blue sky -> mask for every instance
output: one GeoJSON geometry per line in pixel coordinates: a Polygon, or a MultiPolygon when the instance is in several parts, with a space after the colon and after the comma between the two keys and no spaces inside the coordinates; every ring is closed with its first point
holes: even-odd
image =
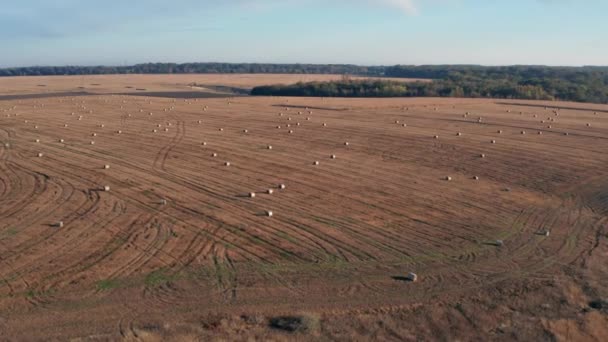
{"type": "Polygon", "coordinates": [[[347,63],[371,65],[390,64],[476,64],[495,65],[518,64],[575,65],[608,65],[608,1],[604,0],[184,0],[9,0],[0,5],[0,67],[40,65],[120,65],[147,62],[194,62],[347,63]]]}

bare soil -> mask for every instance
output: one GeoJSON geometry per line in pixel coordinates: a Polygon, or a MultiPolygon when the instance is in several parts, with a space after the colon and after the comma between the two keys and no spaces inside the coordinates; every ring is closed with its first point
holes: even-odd
{"type": "MultiPolygon", "coordinates": [[[[608,129],[607,106],[570,103],[455,99],[401,99],[235,98],[175,99],[98,93],[92,96],[0,100],[0,337],[10,340],[407,340],[512,340],[603,341],[608,334],[608,129]],[[403,281],[408,272],[416,272],[418,282],[403,281]]],[[[0,79],[1,94],[26,94],[44,83],[49,91],[70,91],[82,81],[79,77],[28,81],[0,79]]],[[[176,82],[169,76],[156,76],[147,83],[131,84],[126,76],[100,76],[94,81],[113,93],[124,84],[149,89],[176,82]]],[[[222,76],[227,86],[254,81],[222,76]]]]}

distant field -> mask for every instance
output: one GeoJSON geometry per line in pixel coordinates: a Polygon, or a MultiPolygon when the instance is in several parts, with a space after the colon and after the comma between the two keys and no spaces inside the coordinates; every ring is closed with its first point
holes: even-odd
{"type": "MultiPolygon", "coordinates": [[[[249,89],[255,86],[273,84],[289,84],[299,82],[326,81],[342,79],[342,75],[325,75],[263,74],[189,74],[185,75],[103,75],[81,76],[46,76],[6,77],[0,78],[0,95],[50,93],[85,92],[98,94],[119,93],[162,92],[175,92],[179,91],[190,92],[193,88],[188,86],[192,83],[210,85],[217,85],[249,89]]],[[[414,79],[394,79],[406,82],[415,81],[414,79]]],[[[194,88],[196,90],[203,92],[210,90],[194,88]]],[[[352,79],[359,79],[357,76],[352,79]]]]}
{"type": "Polygon", "coordinates": [[[188,82],[239,87],[286,82],[338,79],[342,76],[292,75],[140,75],[122,76],[0,78],[0,94],[13,95],[86,90],[100,95],[0,100],[0,333],[5,338],[19,340],[165,340],[255,339],[262,340],[445,340],[495,340],[590,339],[608,335],[606,315],[589,304],[607,297],[608,207],[608,106],[568,103],[471,99],[338,99],[258,97],[179,99],[108,95],[138,89],[155,92],[191,91],[188,82]],[[408,271],[418,273],[418,282],[403,281],[408,271]]]}

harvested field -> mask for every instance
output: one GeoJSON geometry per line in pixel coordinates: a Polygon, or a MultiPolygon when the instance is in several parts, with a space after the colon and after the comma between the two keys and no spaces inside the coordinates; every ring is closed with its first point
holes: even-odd
{"type": "MultiPolygon", "coordinates": [[[[608,315],[599,303],[607,297],[608,209],[608,107],[578,104],[460,99],[394,99],[234,98],[177,99],[102,94],[87,96],[0,100],[0,332],[12,339],[181,339],[247,337],[262,339],[405,339],[590,339],[604,336],[608,315]],[[417,273],[417,282],[404,281],[409,272],[417,273]]],[[[56,92],[51,80],[32,80],[31,85],[45,84],[56,92]]],[[[103,85],[111,76],[99,76],[94,82],[103,85]]],[[[11,93],[0,79],[2,93],[11,93]]]]}

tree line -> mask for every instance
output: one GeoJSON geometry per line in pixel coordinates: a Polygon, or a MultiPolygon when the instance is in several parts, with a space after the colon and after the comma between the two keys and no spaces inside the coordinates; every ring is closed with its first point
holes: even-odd
{"type": "Polygon", "coordinates": [[[251,95],[350,97],[456,97],[546,100],[560,100],[597,103],[608,103],[608,67],[565,67],[523,66],[501,67],[459,66],[425,66],[419,67],[397,66],[387,68],[384,76],[393,77],[422,78],[432,78],[433,82],[413,82],[409,83],[387,80],[354,80],[344,79],[339,81],[300,83],[289,85],[274,85],[252,88],[251,95]]]}
{"type": "Polygon", "coordinates": [[[38,66],[0,69],[0,76],[43,76],[66,75],[89,75],[112,74],[193,74],[197,73],[206,74],[254,73],[293,74],[344,74],[374,76],[382,76],[386,67],[346,65],[322,64],[270,64],[248,63],[186,63],[182,64],[168,63],[147,63],[130,66],[38,66]]]}

